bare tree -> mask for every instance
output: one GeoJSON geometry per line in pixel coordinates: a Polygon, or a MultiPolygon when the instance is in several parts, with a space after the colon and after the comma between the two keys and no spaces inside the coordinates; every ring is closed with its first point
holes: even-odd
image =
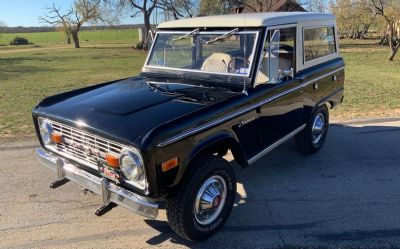
{"type": "Polygon", "coordinates": [[[391,52],[388,58],[389,61],[393,61],[394,58],[398,51],[400,47],[400,41],[396,40],[396,34],[397,36],[396,28],[399,22],[400,18],[400,0],[367,0],[362,4],[369,8],[371,12],[380,17],[384,20],[388,28],[388,34],[389,38],[388,39],[389,45],[391,52]]]}
{"type": "Polygon", "coordinates": [[[157,7],[158,8],[164,12],[164,15],[166,20],[175,19],[179,19],[189,17],[193,17],[199,13],[200,1],[198,0],[159,0],[157,7]]]}
{"type": "Polygon", "coordinates": [[[307,1],[307,3],[304,3],[304,4],[307,9],[308,10],[312,12],[324,12],[325,10],[325,5],[324,0],[309,0],[311,1],[307,1]]]}
{"type": "Polygon", "coordinates": [[[74,44],[75,48],[80,48],[80,43],[78,34],[83,24],[90,22],[95,23],[100,21],[102,22],[111,23],[115,18],[112,19],[104,17],[104,13],[102,13],[102,0],[75,0],[72,7],[65,13],[62,13],[60,8],[56,7],[54,3],[51,8],[47,8],[48,14],[42,17],[38,17],[40,21],[47,23],[53,26],[60,27],[63,29],[67,37],[72,37],[74,44]]]}
{"type": "Polygon", "coordinates": [[[270,12],[279,10],[280,11],[300,11],[305,10],[300,6],[307,7],[312,0],[247,0],[201,0],[200,5],[200,11],[201,15],[222,14],[232,13],[251,12],[270,12]]]}
{"type": "Polygon", "coordinates": [[[240,0],[200,0],[199,7],[200,11],[199,15],[202,16],[212,15],[216,15],[229,14],[234,13],[235,8],[240,6],[242,1],[240,0]]]}
{"type": "Polygon", "coordinates": [[[158,6],[159,2],[159,0],[105,0],[106,2],[113,3],[111,4],[118,7],[116,8],[121,8],[128,9],[128,11],[132,11],[131,14],[131,18],[140,14],[143,15],[144,27],[144,44],[148,44],[148,34],[151,29],[151,26],[150,19],[153,12],[158,6]]]}
{"type": "Polygon", "coordinates": [[[362,39],[366,36],[369,31],[370,27],[377,24],[377,20],[376,15],[372,14],[371,11],[362,4],[364,0],[335,0],[337,1],[330,0],[329,5],[330,11],[335,15],[337,19],[337,23],[339,34],[341,38],[357,39],[362,39]]]}
{"type": "Polygon", "coordinates": [[[71,39],[72,39],[70,30],[69,30],[68,26],[63,25],[63,26],[60,25],[56,27],[56,30],[63,33],[65,36],[65,40],[67,44],[71,44],[71,39]]]}
{"type": "Polygon", "coordinates": [[[279,8],[285,4],[286,4],[287,0],[237,0],[236,3],[237,6],[240,6],[248,10],[246,11],[248,12],[268,12],[275,11],[279,8]]]}

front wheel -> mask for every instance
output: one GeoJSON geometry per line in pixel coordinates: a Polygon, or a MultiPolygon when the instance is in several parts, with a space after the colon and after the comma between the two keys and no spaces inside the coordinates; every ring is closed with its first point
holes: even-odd
{"type": "Polygon", "coordinates": [[[304,154],[313,154],[319,151],[322,147],[325,141],[327,135],[329,124],[329,113],[327,108],[324,104],[323,106],[317,108],[314,112],[312,116],[306,125],[305,129],[299,133],[295,136],[295,140],[297,148],[304,154]]]}
{"type": "Polygon", "coordinates": [[[189,240],[198,241],[206,239],[214,233],[224,224],[232,209],[236,193],[236,178],[232,167],[223,159],[216,156],[207,156],[195,161],[190,167],[184,177],[183,182],[179,189],[177,194],[171,197],[166,200],[166,208],[168,221],[172,229],[181,236],[189,240]]]}

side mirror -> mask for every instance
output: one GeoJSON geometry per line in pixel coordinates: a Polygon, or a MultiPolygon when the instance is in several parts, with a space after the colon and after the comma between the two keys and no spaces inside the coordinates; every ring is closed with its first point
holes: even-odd
{"type": "Polygon", "coordinates": [[[279,79],[284,79],[284,78],[288,79],[289,78],[293,79],[294,77],[294,69],[292,68],[290,69],[285,69],[287,70],[281,69],[278,70],[279,79]]]}

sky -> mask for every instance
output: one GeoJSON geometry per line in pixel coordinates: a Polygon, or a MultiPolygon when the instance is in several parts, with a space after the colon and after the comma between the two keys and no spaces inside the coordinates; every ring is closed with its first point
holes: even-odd
{"type": "MultiPolygon", "coordinates": [[[[21,26],[29,27],[30,26],[48,26],[47,24],[41,23],[38,19],[39,16],[43,16],[46,12],[46,7],[52,6],[52,3],[54,3],[63,10],[68,10],[74,0],[0,0],[0,22],[6,23],[5,24],[10,27],[21,26]]],[[[139,16],[134,18],[130,18],[128,14],[127,16],[121,18],[121,24],[132,24],[143,23],[142,18],[139,16]]],[[[325,4],[328,0],[324,0],[325,4]]]]}
{"type": "MultiPolygon", "coordinates": [[[[38,17],[46,14],[46,7],[52,6],[52,2],[63,9],[61,10],[66,10],[70,7],[73,0],[0,0],[0,22],[4,22],[7,26],[11,27],[20,26],[48,26],[44,24],[39,22],[38,17]]],[[[122,18],[121,23],[124,24],[128,24],[141,23],[141,18],[130,18],[129,16],[122,18]]]]}

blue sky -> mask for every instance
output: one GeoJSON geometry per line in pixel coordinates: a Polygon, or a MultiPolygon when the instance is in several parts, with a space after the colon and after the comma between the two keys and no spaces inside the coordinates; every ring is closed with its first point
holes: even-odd
{"type": "MultiPolygon", "coordinates": [[[[11,27],[16,26],[45,26],[44,24],[39,22],[38,17],[46,13],[46,7],[51,6],[53,2],[58,6],[60,6],[63,10],[67,10],[73,1],[74,0],[0,0],[0,21],[5,22],[7,26],[11,27]]],[[[140,23],[142,18],[132,18],[126,17],[122,18],[121,22],[125,24],[136,23],[140,23]]]]}
{"type": "MultiPolygon", "coordinates": [[[[63,10],[67,10],[73,1],[74,0],[0,0],[0,21],[5,22],[6,25],[10,27],[19,26],[47,26],[44,24],[39,22],[38,17],[44,15],[46,12],[46,7],[51,6],[53,2],[63,10]]],[[[121,18],[121,24],[130,24],[143,23],[142,18],[139,16],[134,18],[130,18],[129,15],[121,18]]],[[[324,0],[325,4],[328,0],[324,0]]]]}

